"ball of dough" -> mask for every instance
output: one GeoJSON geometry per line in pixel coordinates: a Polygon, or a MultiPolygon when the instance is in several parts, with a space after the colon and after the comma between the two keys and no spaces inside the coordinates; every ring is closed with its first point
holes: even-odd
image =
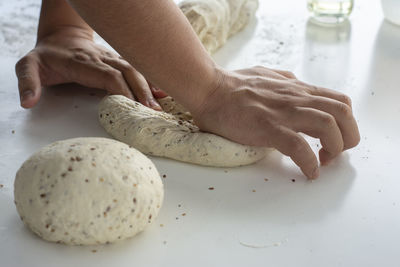
{"type": "Polygon", "coordinates": [[[168,100],[160,101],[163,108],[170,113],[156,111],[130,99],[120,95],[112,95],[104,98],[99,105],[99,120],[104,129],[115,138],[138,149],[145,154],[170,158],[176,160],[208,166],[223,167],[232,167],[250,164],[256,162],[265,157],[269,149],[262,147],[255,147],[242,145],[213,134],[202,132],[193,122],[190,113],[184,111],[183,108],[169,97],[168,100]]]}
{"type": "Polygon", "coordinates": [[[55,142],[43,148],[28,159],[17,172],[14,187],[15,203],[19,214],[25,225],[42,238],[49,241],[77,245],[88,245],[109,243],[131,237],[141,231],[156,218],[163,201],[163,186],[160,176],[152,162],[140,152],[123,143],[114,140],[103,138],[76,138],[55,142]]]}

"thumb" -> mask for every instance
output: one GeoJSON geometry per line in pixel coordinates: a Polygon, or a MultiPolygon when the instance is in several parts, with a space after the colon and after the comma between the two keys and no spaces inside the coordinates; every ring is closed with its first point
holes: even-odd
{"type": "Polygon", "coordinates": [[[30,55],[27,55],[18,61],[15,67],[16,73],[18,79],[18,83],[21,105],[22,107],[27,108],[31,108],[36,105],[40,97],[41,93],[41,83],[39,73],[39,65],[37,59],[30,55]]]}

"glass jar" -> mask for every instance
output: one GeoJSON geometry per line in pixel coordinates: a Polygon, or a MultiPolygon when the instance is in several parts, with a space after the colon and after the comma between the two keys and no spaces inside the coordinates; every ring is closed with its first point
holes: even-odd
{"type": "Polygon", "coordinates": [[[353,10],[354,0],[308,0],[308,8],[314,21],[319,23],[326,24],[337,24],[342,22],[346,20],[353,10]]]}

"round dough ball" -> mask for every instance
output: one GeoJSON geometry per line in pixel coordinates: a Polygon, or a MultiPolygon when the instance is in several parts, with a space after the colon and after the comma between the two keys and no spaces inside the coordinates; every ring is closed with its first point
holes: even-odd
{"type": "Polygon", "coordinates": [[[43,148],[28,159],[17,172],[14,187],[15,204],[22,220],[31,230],[44,239],[49,241],[77,245],[88,245],[109,243],[131,237],[141,231],[156,218],[163,201],[163,186],[160,176],[152,162],[140,152],[123,143],[114,140],[103,138],[77,138],[56,142],[43,148]]]}

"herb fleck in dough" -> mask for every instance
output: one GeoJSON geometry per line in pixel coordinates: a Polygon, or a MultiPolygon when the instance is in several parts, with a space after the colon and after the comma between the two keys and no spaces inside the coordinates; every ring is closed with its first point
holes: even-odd
{"type": "Polygon", "coordinates": [[[15,181],[14,193],[17,210],[25,225],[42,238],[49,241],[75,245],[91,245],[108,243],[134,236],[141,231],[156,218],[163,201],[163,185],[160,177],[153,163],[145,156],[137,150],[117,141],[103,138],[76,138],[53,143],[43,148],[26,160],[17,173],[15,181]]]}

